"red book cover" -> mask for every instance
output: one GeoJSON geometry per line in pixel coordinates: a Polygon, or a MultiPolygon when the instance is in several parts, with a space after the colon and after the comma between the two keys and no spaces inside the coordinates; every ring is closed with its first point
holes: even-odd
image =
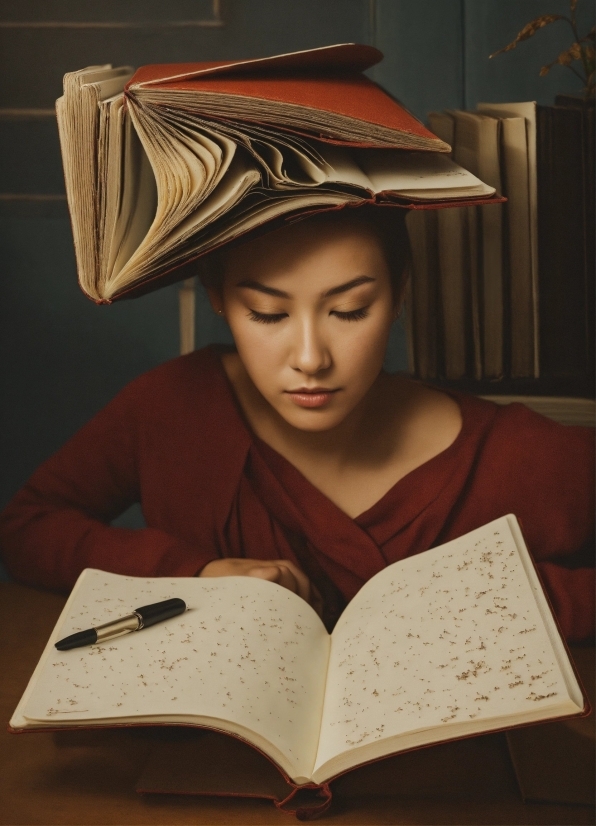
{"type": "Polygon", "coordinates": [[[126,87],[127,94],[132,95],[145,91],[205,93],[244,97],[303,107],[344,117],[392,130],[419,139],[421,150],[448,152],[450,148],[426,128],[400,104],[361,72],[382,59],[382,53],[372,47],[352,43],[329,47],[250,61],[147,65],[138,69],[126,87]]]}

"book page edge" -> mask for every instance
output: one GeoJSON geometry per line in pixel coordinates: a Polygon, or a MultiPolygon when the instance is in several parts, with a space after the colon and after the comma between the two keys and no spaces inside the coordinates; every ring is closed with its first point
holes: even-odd
{"type": "Polygon", "coordinates": [[[81,584],[88,574],[86,573],[98,569],[85,568],[78,577],[58,618],[51,631],[45,647],[38,661],[34,670],[9,722],[9,728],[18,731],[28,728],[28,719],[21,713],[37,683],[37,678],[50,654],[55,640],[58,638],[57,629],[61,627],[69,614],[71,606],[75,599],[81,584]]]}
{"type": "Polygon", "coordinates": [[[586,708],[587,702],[576,676],[575,671],[538,573],[525,542],[520,524],[514,514],[508,514],[506,518],[517,547],[527,577],[530,583],[535,600],[550,641],[570,698],[580,712],[586,708]]]}

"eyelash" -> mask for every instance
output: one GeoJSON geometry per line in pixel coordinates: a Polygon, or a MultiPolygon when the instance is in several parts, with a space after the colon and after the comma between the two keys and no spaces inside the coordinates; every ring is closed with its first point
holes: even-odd
{"type": "MultiPolygon", "coordinates": [[[[250,320],[260,323],[267,324],[273,324],[278,323],[288,315],[284,313],[276,314],[266,314],[251,310],[249,316],[250,320]]],[[[368,307],[364,307],[357,310],[347,312],[333,311],[334,315],[341,320],[346,321],[358,321],[368,316],[368,307]]]]}
{"type": "Polygon", "coordinates": [[[250,320],[265,324],[274,324],[280,322],[287,314],[268,314],[258,313],[257,311],[251,310],[249,316],[250,320]]]}
{"type": "Polygon", "coordinates": [[[368,316],[368,307],[363,307],[356,310],[348,312],[343,312],[335,311],[334,314],[342,320],[349,321],[354,321],[362,319],[368,316]]]}

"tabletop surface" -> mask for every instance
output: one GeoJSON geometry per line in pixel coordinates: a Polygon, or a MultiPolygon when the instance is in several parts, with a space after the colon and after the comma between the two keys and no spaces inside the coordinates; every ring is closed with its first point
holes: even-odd
{"type": "MultiPolygon", "coordinates": [[[[140,795],[135,792],[135,783],[155,743],[151,729],[10,734],[6,727],[66,599],[62,596],[14,584],[0,583],[0,702],[3,724],[0,735],[0,824],[8,824],[166,824],[268,824],[297,822],[290,816],[276,810],[271,801],[173,795],[140,795]]],[[[318,822],[334,824],[562,824],[594,824],[594,808],[584,806],[522,802],[503,733],[498,733],[440,745],[397,756],[356,770],[335,781],[332,807],[318,822]]],[[[593,669],[593,649],[579,649],[573,653],[579,668],[593,669]]]]}

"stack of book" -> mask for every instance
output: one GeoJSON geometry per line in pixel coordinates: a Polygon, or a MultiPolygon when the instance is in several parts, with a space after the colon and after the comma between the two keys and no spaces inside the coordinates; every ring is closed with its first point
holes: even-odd
{"type": "Polygon", "coordinates": [[[408,219],[414,258],[410,318],[413,369],[419,378],[455,382],[487,392],[592,395],[594,362],[594,188],[593,167],[594,107],[572,98],[560,98],[554,107],[542,107],[533,102],[504,104],[479,104],[476,112],[453,110],[429,114],[430,130],[453,147],[453,159],[507,197],[507,203],[480,210],[472,206],[429,213],[413,212],[408,219]]]}

